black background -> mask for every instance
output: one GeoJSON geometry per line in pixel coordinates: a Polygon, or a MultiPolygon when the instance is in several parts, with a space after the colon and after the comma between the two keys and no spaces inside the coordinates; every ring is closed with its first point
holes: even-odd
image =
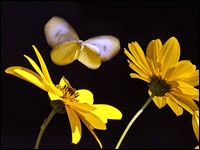
{"type": "MultiPolygon", "coordinates": [[[[105,148],[114,148],[128,123],[136,112],[138,111],[148,98],[148,86],[144,81],[137,79],[131,79],[129,73],[134,72],[128,67],[127,58],[123,51],[123,49],[128,47],[128,42],[137,41],[145,52],[148,43],[153,39],[160,38],[163,43],[173,35],[179,40],[181,48],[181,60],[187,59],[199,67],[199,1],[182,2],[136,1],[101,1],[73,2],[69,1],[63,2],[9,2],[3,1],[1,4],[1,147],[6,148],[29,149],[33,148],[39,132],[40,126],[51,111],[48,97],[46,92],[27,82],[13,76],[7,74],[3,71],[8,67],[16,65],[22,66],[33,70],[31,66],[23,56],[24,53],[39,63],[31,45],[33,44],[38,48],[46,63],[52,79],[56,85],[63,75],[67,78],[73,87],[77,89],[88,89],[94,93],[95,104],[108,104],[116,107],[123,113],[123,117],[121,121],[109,120],[106,131],[96,130],[95,131],[105,148]],[[111,60],[102,64],[100,68],[96,70],[90,70],[77,61],[67,66],[56,66],[50,59],[50,48],[47,43],[44,34],[44,25],[52,16],[60,16],[67,20],[74,28],[82,41],[94,36],[106,34],[114,35],[120,39],[121,45],[121,51],[111,60]]],[[[182,116],[177,117],[168,106],[160,109],[152,102],[134,124],[129,131],[120,148],[193,148],[198,144],[192,128],[191,115],[185,111],[182,116]]],[[[67,115],[56,115],[46,130],[41,141],[40,148],[52,148],[62,149],[71,148],[75,149],[86,148],[99,148],[98,144],[91,134],[84,125],[81,141],[76,145],[71,144],[71,131],[67,115]]]]}

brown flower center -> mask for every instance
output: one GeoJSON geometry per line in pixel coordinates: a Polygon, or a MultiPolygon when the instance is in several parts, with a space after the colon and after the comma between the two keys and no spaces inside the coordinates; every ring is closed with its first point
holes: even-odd
{"type": "Polygon", "coordinates": [[[151,81],[149,85],[149,88],[154,95],[157,96],[163,96],[168,92],[170,91],[170,85],[164,80],[160,77],[152,76],[151,81]]]}

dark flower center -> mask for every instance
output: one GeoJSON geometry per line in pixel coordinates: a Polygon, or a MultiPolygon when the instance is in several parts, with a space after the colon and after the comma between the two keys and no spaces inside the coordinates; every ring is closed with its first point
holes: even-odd
{"type": "Polygon", "coordinates": [[[171,85],[167,84],[167,82],[160,77],[152,76],[151,81],[149,85],[149,88],[154,95],[157,96],[163,96],[168,92],[170,91],[170,86],[171,85]]]}
{"type": "Polygon", "coordinates": [[[53,100],[55,101],[50,101],[50,103],[54,110],[59,113],[62,114],[66,113],[65,105],[64,105],[62,101],[58,100],[53,100]]]}

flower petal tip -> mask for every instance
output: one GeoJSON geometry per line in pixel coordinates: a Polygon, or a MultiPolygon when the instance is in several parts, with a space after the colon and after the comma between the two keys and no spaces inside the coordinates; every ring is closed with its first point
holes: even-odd
{"type": "Polygon", "coordinates": [[[31,46],[35,49],[37,47],[34,45],[31,46]]]}
{"type": "Polygon", "coordinates": [[[25,55],[23,55],[26,59],[28,56],[24,54],[25,55]]]}
{"type": "Polygon", "coordinates": [[[183,111],[179,113],[175,113],[177,117],[181,116],[183,113],[183,111]]]}
{"type": "Polygon", "coordinates": [[[14,67],[9,67],[5,69],[5,73],[12,74],[14,73],[14,67]]]}
{"type": "Polygon", "coordinates": [[[5,73],[9,73],[9,68],[6,68],[5,71],[5,73]]]}
{"type": "Polygon", "coordinates": [[[177,39],[178,38],[175,38],[174,36],[172,37],[168,40],[174,42],[179,43],[177,39]]]}

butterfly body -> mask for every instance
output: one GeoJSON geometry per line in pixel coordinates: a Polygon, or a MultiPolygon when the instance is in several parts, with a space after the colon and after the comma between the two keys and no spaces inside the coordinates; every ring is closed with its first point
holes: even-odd
{"type": "Polygon", "coordinates": [[[108,61],[118,53],[120,49],[120,44],[119,40],[115,37],[110,35],[104,35],[93,37],[85,41],[80,40],[77,33],[75,31],[71,26],[69,23],[68,23],[63,19],[59,17],[53,17],[46,23],[45,28],[45,34],[48,44],[53,48],[51,52],[51,58],[54,63],[58,65],[64,65],[72,63],[75,59],[79,61],[86,66],[91,69],[96,69],[100,67],[102,61],[108,61]]]}

